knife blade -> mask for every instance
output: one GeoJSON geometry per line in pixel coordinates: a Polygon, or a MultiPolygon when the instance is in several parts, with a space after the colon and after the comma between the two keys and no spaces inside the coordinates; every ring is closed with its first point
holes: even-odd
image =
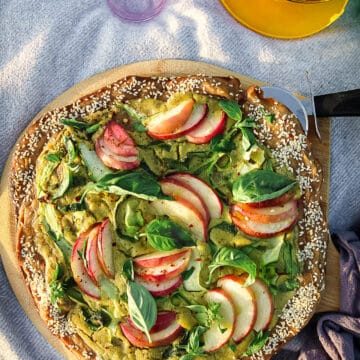
{"type": "Polygon", "coordinates": [[[313,96],[300,100],[290,92],[282,88],[271,86],[263,86],[262,88],[265,97],[271,97],[276,99],[286,105],[296,116],[299,120],[306,134],[308,133],[309,126],[308,115],[313,115],[315,120],[315,129],[318,137],[321,141],[321,136],[318,128],[317,119],[319,117],[360,116],[360,89],[351,90],[335,93],[313,96]]]}

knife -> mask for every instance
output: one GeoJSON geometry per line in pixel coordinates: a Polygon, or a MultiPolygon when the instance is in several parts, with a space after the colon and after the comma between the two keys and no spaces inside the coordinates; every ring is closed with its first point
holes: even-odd
{"type": "Polygon", "coordinates": [[[313,115],[315,120],[315,127],[317,135],[321,140],[321,136],[318,128],[317,117],[360,116],[360,89],[350,90],[336,93],[314,96],[300,100],[288,91],[279,87],[267,86],[263,86],[262,89],[264,93],[264,97],[269,97],[274,98],[286,105],[296,116],[299,119],[306,134],[308,133],[309,124],[308,119],[308,115],[313,115]]]}

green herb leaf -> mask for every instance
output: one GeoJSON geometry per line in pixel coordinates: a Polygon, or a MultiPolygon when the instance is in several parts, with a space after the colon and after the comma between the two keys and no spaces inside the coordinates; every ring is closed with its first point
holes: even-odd
{"type": "Polygon", "coordinates": [[[172,199],[172,198],[163,194],[160,186],[156,179],[154,178],[143,169],[138,169],[130,172],[124,171],[120,171],[104,175],[95,185],[95,188],[91,189],[94,191],[103,191],[120,195],[131,195],[148,200],[163,199],[172,199]]]}
{"type": "Polygon", "coordinates": [[[232,100],[224,99],[219,99],[218,103],[221,109],[231,118],[236,121],[241,121],[242,119],[242,112],[240,107],[238,103],[232,100]]]}
{"type": "Polygon", "coordinates": [[[130,317],[134,323],[139,329],[145,333],[150,343],[152,342],[150,335],[150,331],[156,321],[157,317],[157,308],[156,303],[154,299],[147,289],[143,286],[132,281],[127,281],[127,294],[130,317]]]}
{"type": "Polygon", "coordinates": [[[286,292],[295,290],[295,289],[299,288],[300,284],[299,280],[298,280],[295,278],[289,278],[279,285],[278,286],[278,291],[282,292],[286,292]]]}
{"type": "Polygon", "coordinates": [[[193,273],[195,269],[195,268],[193,265],[192,267],[186,270],[181,273],[182,280],[184,280],[184,281],[189,279],[193,273]]]}
{"type": "Polygon", "coordinates": [[[68,126],[78,129],[85,129],[92,125],[89,124],[81,121],[80,121],[73,119],[61,119],[61,123],[68,126]]]}
{"type": "Polygon", "coordinates": [[[153,220],[147,225],[145,232],[149,243],[154,249],[166,251],[190,246],[195,246],[196,244],[189,233],[182,228],[181,226],[174,222],[169,219],[161,217],[153,220]]]}
{"type": "Polygon", "coordinates": [[[58,155],[50,153],[45,156],[45,158],[46,160],[51,162],[54,163],[59,163],[61,161],[58,155]]]}
{"type": "Polygon", "coordinates": [[[215,270],[219,267],[224,266],[229,266],[241,269],[248,273],[249,275],[244,286],[247,286],[251,284],[255,281],[256,271],[257,267],[255,262],[247,255],[239,249],[227,247],[223,247],[218,250],[209,266],[209,276],[208,283],[211,283],[212,279],[212,275],[215,270]]]}
{"type": "Polygon", "coordinates": [[[220,329],[220,321],[223,320],[223,316],[220,314],[221,304],[219,303],[214,302],[210,302],[206,305],[208,306],[200,305],[191,305],[187,306],[194,314],[195,318],[196,318],[200,325],[210,328],[214,322],[215,323],[219,326],[220,329]]]}
{"type": "Polygon", "coordinates": [[[137,121],[133,123],[133,125],[134,129],[138,132],[146,132],[147,130],[147,128],[139,121],[137,121]]]}
{"type": "Polygon", "coordinates": [[[140,122],[146,118],[146,116],[137,112],[134,108],[127,104],[122,103],[118,105],[120,109],[124,110],[131,118],[140,122]]]}
{"type": "Polygon", "coordinates": [[[128,280],[133,281],[134,279],[134,268],[132,259],[127,259],[123,265],[122,272],[123,274],[128,280]]]}
{"type": "Polygon", "coordinates": [[[218,134],[211,139],[210,146],[210,150],[214,152],[221,152],[228,153],[235,149],[236,148],[235,144],[233,140],[227,136],[222,134],[218,134]]]}
{"type": "Polygon", "coordinates": [[[253,133],[250,129],[246,127],[242,127],[241,129],[242,135],[242,149],[243,147],[244,151],[248,151],[251,147],[253,145],[256,143],[256,139],[253,133]]]}
{"type": "Polygon", "coordinates": [[[265,344],[267,339],[270,334],[270,332],[269,331],[265,331],[264,334],[261,330],[260,332],[256,333],[255,337],[252,341],[248,347],[247,352],[246,350],[246,355],[248,355],[248,356],[253,354],[260,350],[264,345],[265,344]]]}
{"type": "Polygon", "coordinates": [[[265,119],[268,123],[273,124],[275,120],[275,114],[271,114],[266,112],[262,107],[260,110],[263,115],[265,119]]]}
{"type": "Polygon", "coordinates": [[[297,184],[296,180],[293,180],[283,175],[267,170],[261,170],[255,169],[241,176],[234,182],[232,191],[234,200],[241,202],[258,202],[275,198],[291,190],[297,184]]]}
{"type": "Polygon", "coordinates": [[[63,163],[62,169],[63,177],[59,186],[57,190],[53,196],[52,195],[52,200],[56,200],[63,196],[70,187],[71,187],[73,179],[72,173],[70,168],[67,164],[63,163]]]}
{"type": "Polygon", "coordinates": [[[94,311],[87,307],[82,307],[82,311],[85,318],[85,321],[91,330],[95,331],[102,327],[107,326],[111,323],[111,317],[108,313],[108,312],[103,309],[98,310],[94,311]]]}
{"type": "Polygon", "coordinates": [[[101,124],[102,123],[98,123],[94,124],[90,126],[87,128],[86,129],[86,133],[88,134],[92,134],[94,133],[100,128],[101,124]]]}
{"type": "Polygon", "coordinates": [[[64,141],[67,152],[69,156],[68,164],[72,164],[74,161],[76,157],[76,149],[72,140],[69,138],[65,136],[64,137],[64,141]]]}
{"type": "Polygon", "coordinates": [[[298,262],[295,249],[290,241],[285,241],[283,249],[283,258],[285,266],[285,270],[292,278],[300,272],[300,268],[298,262]]]}

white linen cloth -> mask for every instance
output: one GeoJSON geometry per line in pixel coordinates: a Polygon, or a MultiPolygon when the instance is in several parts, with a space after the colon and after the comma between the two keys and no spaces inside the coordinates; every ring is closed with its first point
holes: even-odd
{"type": "MultiPolygon", "coordinates": [[[[319,94],[356,88],[360,88],[360,4],[355,0],[350,0],[344,15],[326,30],[307,38],[296,40],[280,40],[268,38],[252,32],[235,21],[217,0],[169,0],[160,15],[145,23],[130,23],[122,21],[111,13],[105,0],[46,0],[0,1],[0,171],[2,171],[7,157],[19,134],[41,109],[52,100],[73,85],[97,73],[132,62],[164,58],[174,58],[201,61],[220,66],[306,95],[308,90],[305,72],[310,71],[314,94],[319,94]]],[[[329,222],[331,230],[353,228],[360,224],[359,188],[360,170],[360,118],[334,119],[331,128],[331,174],[329,222]]],[[[0,262],[0,360],[58,360],[63,359],[42,337],[27,318],[12,292],[0,262]]]]}

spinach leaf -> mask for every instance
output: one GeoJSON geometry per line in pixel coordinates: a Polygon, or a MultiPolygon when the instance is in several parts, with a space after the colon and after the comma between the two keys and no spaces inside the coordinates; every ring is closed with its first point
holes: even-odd
{"type": "Polygon", "coordinates": [[[299,280],[298,280],[295,278],[289,278],[282,283],[278,285],[277,289],[281,292],[285,292],[292,291],[298,288],[299,288],[300,284],[299,280]]]}
{"type": "Polygon", "coordinates": [[[93,191],[103,191],[120,195],[131,195],[148,200],[163,199],[172,199],[171,197],[164,195],[158,182],[148,173],[142,169],[138,169],[130,172],[124,171],[119,171],[105,175],[90,188],[93,191]]]}
{"type": "Polygon", "coordinates": [[[88,134],[92,134],[94,133],[100,128],[101,124],[102,123],[98,123],[94,124],[86,128],[86,133],[88,134]]]}
{"type": "Polygon", "coordinates": [[[248,347],[247,352],[246,350],[246,355],[250,356],[258,351],[264,346],[267,339],[270,334],[270,331],[264,331],[266,332],[260,331],[257,333],[256,333],[255,337],[252,341],[248,347]]]}
{"type": "Polygon", "coordinates": [[[69,138],[65,136],[64,137],[64,141],[67,152],[69,156],[68,164],[70,165],[74,162],[76,155],[76,149],[74,144],[73,141],[69,138]]]}
{"type": "Polygon", "coordinates": [[[296,181],[285,176],[272,171],[255,169],[241,176],[234,182],[232,191],[234,200],[241,202],[258,202],[275,198],[285,193],[294,188],[297,183],[296,181]]]}
{"type": "Polygon", "coordinates": [[[181,227],[181,226],[167,218],[161,217],[153,220],[148,224],[145,231],[149,244],[154,248],[158,250],[166,251],[184,247],[196,245],[190,234],[181,227]]]}
{"type": "Polygon", "coordinates": [[[157,317],[157,308],[156,303],[154,299],[147,289],[143,286],[132,281],[127,281],[127,293],[128,303],[130,318],[139,329],[145,333],[150,343],[152,342],[150,335],[150,331],[156,321],[157,317]]]}
{"type": "Polygon", "coordinates": [[[147,128],[139,121],[137,121],[133,123],[134,129],[138,132],[146,132],[147,130],[147,128]]]}
{"type": "Polygon", "coordinates": [[[218,250],[209,266],[209,276],[208,283],[211,283],[212,275],[215,270],[219,267],[224,266],[229,266],[241,269],[248,273],[249,275],[246,281],[245,286],[252,284],[255,280],[257,267],[255,262],[247,255],[242,251],[240,249],[228,247],[223,247],[218,250]]]}

